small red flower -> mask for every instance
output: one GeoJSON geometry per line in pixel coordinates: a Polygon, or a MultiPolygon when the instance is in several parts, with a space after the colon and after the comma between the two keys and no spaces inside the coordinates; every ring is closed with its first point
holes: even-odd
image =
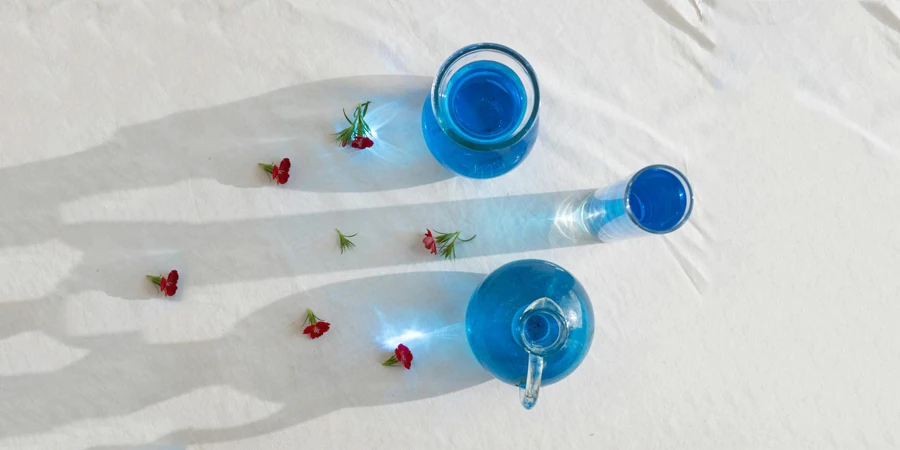
{"type": "Polygon", "coordinates": [[[395,350],[393,355],[388,359],[381,364],[389,367],[398,363],[398,362],[402,364],[405,369],[410,370],[413,357],[411,352],[408,347],[401,343],[395,350]]]}
{"type": "Polygon", "coordinates": [[[355,139],[351,143],[351,147],[359,149],[365,149],[373,146],[374,144],[373,140],[367,137],[359,135],[355,137],[355,139]]]}
{"type": "Polygon", "coordinates": [[[305,327],[303,333],[309,335],[312,340],[320,337],[330,329],[330,323],[321,320],[309,309],[306,310],[307,317],[303,325],[310,324],[305,327]]]}
{"type": "Polygon", "coordinates": [[[430,250],[432,254],[437,254],[437,247],[436,242],[429,228],[427,231],[423,240],[425,248],[430,250]]]}
{"type": "Polygon", "coordinates": [[[408,371],[411,367],[411,365],[413,358],[413,356],[410,350],[404,344],[399,344],[395,351],[395,356],[408,371]]]}
{"type": "Polygon", "coordinates": [[[310,339],[315,339],[321,336],[330,329],[330,323],[321,321],[309,326],[307,326],[302,333],[310,335],[310,339]]]}
{"type": "Polygon", "coordinates": [[[276,180],[278,184],[284,184],[288,181],[289,177],[290,161],[288,158],[284,158],[278,166],[273,165],[272,174],[273,180],[276,180]]]}
{"type": "Polygon", "coordinates": [[[177,284],[179,277],[177,270],[173,270],[166,276],[157,276],[147,275],[146,277],[157,286],[157,287],[162,294],[167,297],[172,296],[177,292],[177,284]]]}
{"type": "Polygon", "coordinates": [[[273,180],[275,180],[277,184],[286,184],[290,176],[289,172],[291,165],[289,158],[284,158],[279,165],[259,163],[258,165],[264,170],[271,175],[273,180]]]}

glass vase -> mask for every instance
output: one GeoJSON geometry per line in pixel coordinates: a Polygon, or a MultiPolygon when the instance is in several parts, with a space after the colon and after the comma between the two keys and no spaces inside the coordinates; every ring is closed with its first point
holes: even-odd
{"type": "Polygon", "coordinates": [[[692,188],[686,177],[676,169],[665,165],[653,165],[641,169],[630,177],[598,190],[586,199],[581,209],[584,226],[597,240],[605,242],[634,237],[669,233],[681,227],[691,215],[694,200],[692,188]]]}
{"type": "Polygon", "coordinates": [[[540,97],[538,83],[532,67],[520,54],[502,44],[480,43],[460,49],[447,59],[440,68],[422,110],[422,129],[427,146],[438,162],[455,173],[472,178],[490,178],[502,175],[517,167],[529,154],[537,138],[540,97]]]}

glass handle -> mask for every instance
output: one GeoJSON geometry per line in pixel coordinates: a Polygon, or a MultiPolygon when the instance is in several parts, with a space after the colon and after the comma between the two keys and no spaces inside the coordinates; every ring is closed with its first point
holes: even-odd
{"type": "Polygon", "coordinates": [[[522,404],[525,409],[531,409],[537,402],[539,392],[544,364],[544,357],[531,353],[530,352],[528,361],[527,376],[524,387],[520,387],[520,399],[522,404]]]}
{"type": "Polygon", "coordinates": [[[544,297],[536,300],[521,311],[513,322],[513,334],[528,354],[527,372],[525,382],[520,385],[520,399],[524,409],[531,409],[535,405],[542,380],[545,358],[559,351],[567,341],[569,330],[563,311],[559,305],[549,298],[544,297]]]}

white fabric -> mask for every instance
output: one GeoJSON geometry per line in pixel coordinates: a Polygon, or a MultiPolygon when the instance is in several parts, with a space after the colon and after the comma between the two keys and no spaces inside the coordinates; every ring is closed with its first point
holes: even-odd
{"type": "Polygon", "coordinates": [[[109,1],[0,1],[0,447],[19,449],[121,447],[421,449],[888,448],[900,446],[900,276],[900,183],[900,7],[899,2],[683,0],[303,1],[299,0],[109,1]],[[465,343],[462,316],[468,296],[483,275],[509,261],[524,258],[554,260],[581,280],[594,301],[597,329],[592,351],[572,377],[544,389],[534,411],[522,410],[515,388],[490,379],[476,364],[465,343]],[[541,136],[529,160],[506,176],[484,182],[453,177],[430,159],[418,129],[421,102],[441,61],[459,47],[478,41],[504,42],[532,61],[542,85],[541,136]],[[669,236],[582,246],[553,218],[558,206],[654,162],[682,169],[695,186],[696,208],[687,226],[669,236]],[[334,147],[328,135],[341,121],[340,109],[371,99],[377,146],[359,153],[334,147]],[[428,255],[420,243],[425,227],[479,234],[451,263],[428,255]],[[328,335],[311,342],[295,326],[308,306],[333,325],[328,335]],[[163,299],[143,277],[176,268],[182,273],[176,297],[163,299]],[[294,161],[289,184],[276,188],[255,165],[286,157],[294,161]],[[401,340],[415,355],[412,371],[378,365],[401,340]],[[334,228],[357,234],[356,248],[341,256],[334,228]]]}

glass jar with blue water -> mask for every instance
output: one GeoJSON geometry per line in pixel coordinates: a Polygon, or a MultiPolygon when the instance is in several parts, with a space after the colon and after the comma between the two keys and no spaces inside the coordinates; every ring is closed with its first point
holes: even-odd
{"type": "Polygon", "coordinates": [[[581,284],[566,270],[555,264],[541,260],[521,260],[509,263],[492,272],[476,289],[469,302],[465,317],[467,340],[478,362],[497,379],[520,388],[520,400],[525,409],[531,409],[537,400],[540,387],[559,381],[574,371],[583,360],[591,345],[594,328],[593,310],[588,296],[581,284]]]}
{"type": "Polygon", "coordinates": [[[586,199],[581,210],[584,227],[599,241],[605,242],[634,237],[669,233],[681,227],[690,217],[693,207],[693,193],[692,188],[686,177],[675,168],[664,165],[652,165],[638,171],[630,177],[597,190],[586,199]]]}
{"type": "Polygon", "coordinates": [[[422,129],[427,146],[438,162],[458,174],[472,178],[492,178],[506,173],[519,165],[532,149],[538,134],[538,112],[540,101],[537,79],[529,63],[518,53],[503,45],[488,43],[480,43],[463,48],[452,55],[440,68],[422,112],[422,129]]]}

